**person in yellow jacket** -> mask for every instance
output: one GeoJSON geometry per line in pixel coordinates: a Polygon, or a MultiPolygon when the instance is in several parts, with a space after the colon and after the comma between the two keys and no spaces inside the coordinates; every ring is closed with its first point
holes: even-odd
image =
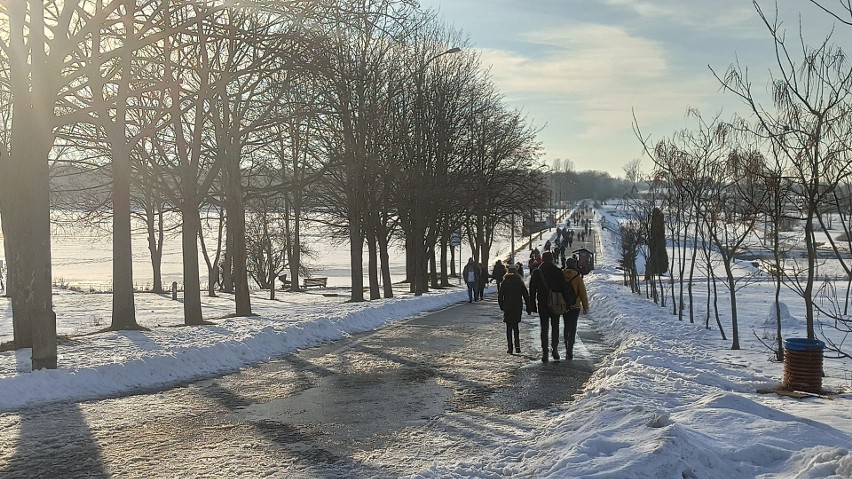
{"type": "Polygon", "coordinates": [[[578,321],[581,310],[584,314],[588,314],[589,309],[589,305],[587,293],[582,275],[577,270],[577,261],[574,257],[566,259],[566,265],[563,274],[566,280],[572,287],[576,296],[575,304],[569,304],[567,311],[563,314],[564,328],[564,338],[566,350],[566,358],[569,360],[573,359],[573,348],[575,341],[578,321]]]}

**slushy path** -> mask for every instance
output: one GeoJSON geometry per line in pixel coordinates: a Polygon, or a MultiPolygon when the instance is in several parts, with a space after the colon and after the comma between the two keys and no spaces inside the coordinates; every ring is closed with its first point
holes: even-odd
{"type": "Polygon", "coordinates": [[[505,330],[494,293],[483,302],[459,305],[392,325],[383,329],[306,350],[223,377],[196,382],[162,392],[76,404],[54,405],[39,411],[0,414],[0,478],[57,477],[397,477],[493,452],[497,446],[533,441],[559,405],[571,400],[593,371],[596,361],[607,352],[581,315],[574,361],[539,363],[538,316],[525,316],[521,327],[522,355],[506,354],[505,330]]]}

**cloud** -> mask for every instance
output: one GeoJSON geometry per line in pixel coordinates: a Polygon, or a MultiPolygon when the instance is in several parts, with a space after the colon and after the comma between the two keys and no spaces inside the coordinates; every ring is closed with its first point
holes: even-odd
{"type": "MultiPolygon", "coordinates": [[[[621,135],[630,131],[633,109],[650,121],[673,116],[682,119],[687,106],[693,105],[704,94],[713,93],[715,86],[709,72],[698,73],[690,77],[680,73],[675,73],[665,50],[661,44],[644,38],[632,36],[624,29],[610,25],[586,24],[564,29],[541,30],[523,36],[527,42],[535,45],[536,56],[495,49],[481,51],[484,64],[491,65],[494,82],[510,101],[543,100],[562,107],[582,131],[575,132],[586,138],[604,138],[616,132],[621,135]]],[[[543,118],[534,118],[540,121],[550,121],[543,118]]]]}
{"type": "Polygon", "coordinates": [[[744,2],[740,0],[718,0],[697,2],[693,1],[673,0],[606,0],[607,5],[626,10],[640,17],[654,20],[655,22],[666,21],[702,30],[713,31],[725,30],[729,34],[735,33],[750,37],[754,36],[754,27],[755,12],[751,2],[744,2]]]}

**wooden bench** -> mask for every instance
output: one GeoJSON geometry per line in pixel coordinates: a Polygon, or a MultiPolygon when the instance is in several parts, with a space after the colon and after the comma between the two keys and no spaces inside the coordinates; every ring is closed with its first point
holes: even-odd
{"type": "Polygon", "coordinates": [[[290,287],[291,286],[291,282],[287,279],[289,275],[285,274],[282,274],[278,276],[278,278],[282,284],[282,289],[286,289],[290,287]]]}
{"type": "Polygon", "coordinates": [[[313,278],[305,278],[303,281],[303,288],[307,289],[310,286],[318,286],[323,288],[327,287],[327,283],[328,277],[315,277],[313,278]]]}

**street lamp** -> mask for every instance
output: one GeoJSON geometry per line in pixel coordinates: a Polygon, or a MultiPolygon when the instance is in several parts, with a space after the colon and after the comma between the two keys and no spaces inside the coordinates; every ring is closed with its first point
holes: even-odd
{"type": "Polygon", "coordinates": [[[452,54],[457,53],[461,51],[461,47],[453,47],[443,52],[437,54],[433,56],[426,61],[426,65],[427,64],[432,61],[441,56],[448,54],[452,54]]]}

